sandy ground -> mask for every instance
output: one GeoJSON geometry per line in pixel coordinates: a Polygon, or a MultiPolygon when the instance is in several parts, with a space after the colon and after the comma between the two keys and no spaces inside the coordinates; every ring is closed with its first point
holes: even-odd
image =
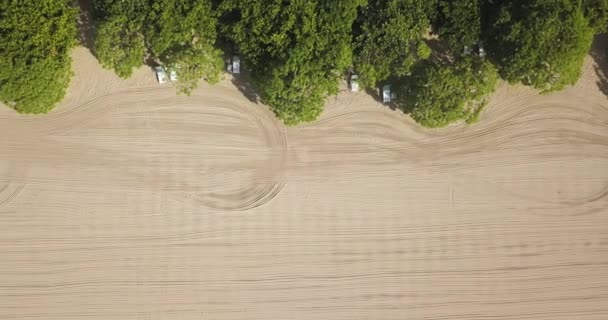
{"type": "Polygon", "coordinates": [[[173,87],[156,85],[151,69],[143,68],[126,82],[101,68],[85,48],[74,51],[75,78],[64,103],[47,116],[21,116],[4,107],[0,113],[0,319],[129,320],[319,319],[570,320],[608,320],[608,100],[598,87],[602,75],[601,58],[588,58],[582,80],[575,86],[557,94],[539,96],[529,89],[502,84],[479,123],[471,126],[457,125],[441,130],[423,130],[402,114],[384,107],[365,94],[345,92],[331,98],[321,120],[309,125],[285,129],[263,105],[250,102],[228,79],[216,86],[202,85],[191,97],[177,96],[173,87]]]}

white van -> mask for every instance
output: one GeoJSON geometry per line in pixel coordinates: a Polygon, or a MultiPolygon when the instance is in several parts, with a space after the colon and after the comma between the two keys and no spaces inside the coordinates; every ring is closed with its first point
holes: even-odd
{"type": "Polygon", "coordinates": [[[156,66],[154,68],[158,82],[161,84],[167,83],[168,79],[167,80],[167,75],[165,69],[161,66],[156,66]]]}
{"type": "Polygon", "coordinates": [[[359,90],[358,75],[353,73],[352,75],[351,73],[349,84],[351,93],[352,92],[358,92],[359,90]]]}
{"type": "Polygon", "coordinates": [[[383,103],[390,103],[393,96],[391,93],[391,85],[389,84],[387,84],[382,87],[382,93],[383,103]]]}
{"type": "Polygon", "coordinates": [[[232,64],[231,70],[233,74],[240,74],[240,57],[236,55],[232,57],[232,61],[231,66],[232,64]]]}

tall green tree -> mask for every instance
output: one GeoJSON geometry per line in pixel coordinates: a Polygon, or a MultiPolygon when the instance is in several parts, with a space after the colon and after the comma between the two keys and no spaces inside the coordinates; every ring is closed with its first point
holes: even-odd
{"type": "Polygon", "coordinates": [[[463,51],[464,46],[471,46],[480,40],[481,36],[482,13],[480,0],[438,0],[437,15],[434,25],[436,31],[441,39],[445,41],[454,54],[458,54],[463,51]]]}
{"type": "Polygon", "coordinates": [[[475,121],[485,104],[485,98],[494,90],[498,77],[495,67],[486,60],[468,57],[464,57],[451,64],[444,64],[434,61],[419,65],[411,78],[406,81],[400,91],[398,103],[404,110],[408,111],[414,120],[426,127],[442,127],[459,120],[475,121]]]}
{"type": "Polygon", "coordinates": [[[156,58],[170,69],[177,71],[182,90],[187,93],[195,87],[199,79],[204,78],[210,83],[215,83],[219,81],[223,67],[222,52],[214,47],[217,36],[217,18],[211,7],[211,1],[207,0],[152,0],[152,4],[145,35],[151,55],[156,58]]]}
{"type": "Polygon", "coordinates": [[[355,24],[354,45],[355,56],[354,60],[355,68],[360,75],[360,83],[366,87],[373,87],[379,82],[387,79],[392,76],[400,77],[408,74],[415,63],[430,56],[431,50],[423,40],[423,36],[430,26],[429,13],[434,7],[434,1],[422,0],[372,0],[359,10],[359,16],[355,24]]]}
{"type": "Polygon", "coordinates": [[[322,111],[326,96],[337,93],[339,80],[343,72],[352,62],[352,53],[351,38],[352,25],[357,13],[357,8],[364,0],[299,0],[295,1],[263,0],[242,1],[238,0],[225,0],[221,5],[227,25],[223,30],[224,37],[236,44],[254,78],[262,98],[285,123],[290,125],[315,120],[322,111]]]}
{"type": "Polygon", "coordinates": [[[583,4],[584,12],[585,16],[589,21],[590,26],[594,29],[596,33],[608,32],[608,0],[582,0],[583,4]]]}
{"type": "Polygon", "coordinates": [[[171,71],[177,72],[180,89],[187,94],[195,88],[199,79],[204,78],[211,83],[219,81],[223,67],[222,52],[214,46],[217,36],[217,17],[209,0],[96,0],[95,5],[98,23],[95,47],[96,54],[102,65],[113,70],[121,77],[129,77],[135,68],[141,66],[147,57],[157,61],[171,71]]]}
{"type": "Polygon", "coordinates": [[[72,6],[72,1],[66,0],[33,0],[9,1],[0,1],[0,67],[0,100],[20,113],[45,113],[52,109],[64,96],[72,75],[70,49],[75,45],[77,32],[76,23],[76,11],[72,6]]]}
{"type": "Polygon", "coordinates": [[[562,0],[508,0],[493,3],[495,8],[490,12],[491,16],[488,20],[493,22],[489,27],[487,36],[491,54],[499,66],[502,77],[511,82],[520,82],[534,87],[544,92],[558,90],[577,81],[580,76],[584,58],[590,48],[594,31],[590,26],[584,15],[580,1],[562,0]]]}
{"type": "Polygon", "coordinates": [[[99,20],[96,27],[95,46],[95,53],[101,64],[106,68],[114,70],[120,77],[127,78],[132,74],[135,69],[143,65],[144,58],[146,54],[145,41],[143,35],[143,27],[146,21],[149,10],[148,0],[134,0],[130,1],[114,0],[96,0],[95,7],[97,13],[95,18],[99,20]]]}

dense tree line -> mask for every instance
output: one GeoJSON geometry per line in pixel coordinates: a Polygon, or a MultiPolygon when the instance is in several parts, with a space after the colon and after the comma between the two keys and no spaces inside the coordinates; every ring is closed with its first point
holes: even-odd
{"type": "MultiPolygon", "coordinates": [[[[193,89],[201,78],[213,83],[221,78],[224,55],[240,54],[262,99],[287,125],[310,121],[318,117],[328,96],[336,93],[347,70],[355,70],[363,86],[372,89],[386,83],[393,83],[398,95],[397,106],[409,112],[422,125],[436,127],[460,120],[472,120],[478,115],[486,96],[492,92],[498,76],[510,82],[520,82],[545,92],[558,90],[577,81],[594,34],[608,31],[608,0],[247,0],[93,0],[96,36],[93,51],[103,66],[113,70],[121,77],[129,77],[135,69],[145,64],[162,65],[169,71],[177,71],[180,89],[186,93],[193,89]],[[488,55],[479,50],[483,46],[488,55]]],[[[7,0],[0,2],[0,60],[0,100],[21,112],[46,112],[63,97],[71,75],[69,51],[76,39],[76,11],[71,0],[7,0]]]]}

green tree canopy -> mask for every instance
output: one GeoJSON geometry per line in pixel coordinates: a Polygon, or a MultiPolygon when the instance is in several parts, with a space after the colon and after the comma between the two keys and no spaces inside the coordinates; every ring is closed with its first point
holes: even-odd
{"type": "Polygon", "coordinates": [[[608,31],[608,0],[583,0],[584,13],[586,17],[589,21],[590,26],[594,29],[596,33],[600,33],[608,31]]]}
{"type": "Polygon", "coordinates": [[[493,22],[488,31],[488,40],[490,52],[499,66],[502,77],[511,82],[521,82],[539,89],[544,92],[558,90],[567,85],[575,83],[580,76],[583,60],[591,45],[593,35],[593,31],[584,15],[579,1],[563,0],[511,0],[494,3],[495,9],[491,10],[491,17],[487,20],[493,22]]]}
{"type": "Polygon", "coordinates": [[[121,0],[98,0],[95,2],[96,16],[99,21],[96,28],[95,47],[94,51],[101,64],[106,68],[114,70],[121,77],[126,78],[130,76],[135,68],[140,67],[143,63],[146,52],[143,34],[143,27],[149,11],[148,0],[135,0],[126,2],[121,0]]]}
{"type": "Polygon", "coordinates": [[[413,119],[422,125],[428,127],[442,127],[459,120],[474,121],[485,104],[485,97],[494,90],[498,76],[495,68],[487,60],[465,57],[450,65],[445,65],[434,61],[421,65],[417,69],[401,88],[398,103],[402,108],[410,112],[413,119]]]}
{"type": "Polygon", "coordinates": [[[464,46],[471,46],[480,40],[481,34],[481,20],[482,16],[480,0],[439,0],[437,17],[434,24],[436,31],[441,39],[445,40],[449,47],[456,55],[463,51],[464,46]]]}
{"type": "Polygon", "coordinates": [[[96,40],[96,54],[102,65],[113,70],[121,77],[129,77],[135,68],[141,66],[145,57],[150,57],[171,70],[175,70],[178,75],[181,90],[188,93],[195,87],[199,79],[204,78],[211,83],[219,81],[223,66],[220,50],[214,47],[217,35],[217,17],[211,6],[211,0],[136,0],[132,1],[112,0],[96,0],[96,11],[99,22],[96,40]]]}
{"type": "Polygon", "coordinates": [[[225,0],[221,5],[228,25],[223,31],[226,38],[235,43],[252,73],[262,98],[285,123],[291,125],[316,119],[321,113],[326,96],[337,92],[339,80],[343,72],[352,63],[351,30],[361,0],[335,0],[283,1],[252,0],[247,2],[236,0],[225,0]]]}
{"type": "Polygon", "coordinates": [[[361,8],[355,25],[354,44],[355,55],[354,60],[355,68],[360,75],[360,83],[366,87],[373,87],[379,82],[387,79],[392,76],[400,77],[409,73],[413,65],[419,60],[429,58],[431,51],[422,39],[423,35],[430,26],[428,15],[433,7],[433,1],[423,0],[371,0],[368,5],[361,8]]]}
{"type": "Polygon", "coordinates": [[[72,6],[72,1],[66,0],[24,0],[20,1],[0,1],[0,67],[0,100],[4,103],[21,113],[45,113],[52,109],[64,96],[71,77],[71,64],[70,49],[74,46],[77,32],[76,23],[76,11],[72,6]]]}
{"type": "Polygon", "coordinates": [[[204,78],[210,83],[215,83],[219,81],[223,68],[222,52],[214,47],[217,36],[217,18],[211,7],[211,1],[207,0],[152,0],[152,10],[148,18],[150,22],[147,26],[145,36],[149,45],[150,53],[170,69],[177,71],[181,88],[186,93],[195,88],[199,79],[204,78]]]}

